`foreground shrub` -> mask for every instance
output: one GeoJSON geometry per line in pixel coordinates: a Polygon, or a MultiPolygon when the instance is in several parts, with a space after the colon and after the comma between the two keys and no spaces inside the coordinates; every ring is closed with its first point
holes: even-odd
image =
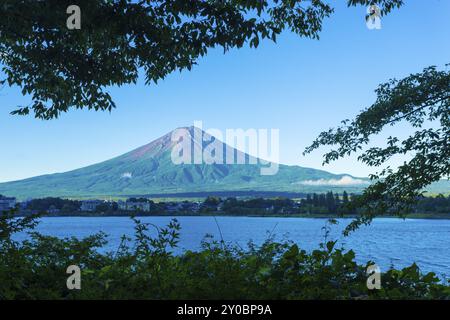
{"type": "Polygon", "coordinates": [[[250,242],[245,249],[206,237],[202,243],[202,249],[198,251],[187,251],[176,255],[172,252],[178,243],[180,226],[175,219],[164,229],[135,219],[135,239],[124,237],[117,251],[103,254],[98,250],[107,243],[105,234],[99,233],[83,239],[69,238],[62,239],[42,235],[32,230],[37,224],[36,217],[14,218],[14,211],[0,215],[0,299],[7,299],[445,299],[450,297],[450,287],[438,279],[434,273],[422,274],[415,264],[401,270],[392,269],[381,275],[382,288],[378,290],[369,290],[366,285],[367,277],[366,272],[367,266],[373,264],[370,260],[365,266],[356,263],[354,252],[336,248],[334,241],[324,241],[317,250],[308,253],[291,242],[276,243],[271,237],[258,246],[250,242]],[[81,290],[68,290],[66,286],[67,277],[66,270],[69,265],[78,265],[81,269],[81,290]],[[12,235],[19,232],[29,232],[29,240],[14,241],[12,235]],[[157,236],[150,237],[149,227],[157,228],[157,236]]]}

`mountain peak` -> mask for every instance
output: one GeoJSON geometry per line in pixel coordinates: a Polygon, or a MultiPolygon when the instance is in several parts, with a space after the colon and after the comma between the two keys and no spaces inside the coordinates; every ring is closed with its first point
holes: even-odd
{"type": "MultiPolygon", "coordinates": [[[[178,142],[173,140],[174,134],[181,130],[178,134],[187,134],[189,138],[193,140],[193,150],[202,152],[212,139],[210,135],[198,127],[191,126],[177,128],[147,144],[118,157],[90,166],[63,173],[41,176],[28,179],[0,184],[0,193],[22,198],[54,196],[69,197],[130,196],[130,195],[169,194],[192,192],[284,192],[319,192],[325,188],[319,185],[325,185],[327,190],[336,189],[357,192],[361,190],[361,186],[347,186],[331,187],[326,181],[340,181],[343,175],[335,175],[325,171],[295,166],[280,165],[278,173],[270,176],[261,175],[261,163],[255,163],[251,164],[205,163],[196,164],[186,163],[175,164],[171,157],[171,151],[178,142]],[[300,183],[305,180],[309,183],[300,183]],[[320,184],[313,181],[320,181],[320,184]]],[[[237,155],[244,153],[224,143],[224,148],[237,155]]]]}
{"type": "Polygon", "coordinates": [[[171,150],[176,145],[177,141],[172,140],[176,133],[178,132],[182,134],[186,133],[188,137],[192,142],[196,137],[201,139],[206,136],[210,137],[206,132],[199,128],[194,126],[187,126],[185,127],[179,127],[169,132],[153,141],[130,152],[129,155],[132,158],[136,159],[150,157],[156,157],[160,156],[166,152],[171,150]]]}

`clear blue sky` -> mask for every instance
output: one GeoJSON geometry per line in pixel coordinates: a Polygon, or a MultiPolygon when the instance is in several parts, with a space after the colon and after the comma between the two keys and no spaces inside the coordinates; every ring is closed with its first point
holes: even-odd
{"type": "MultiPolygon", "coordinates": [[[[450,0],[406,0],[406,5],[382,18],[382,30],[368,30],[364,23],[365,7],[347,8],[344,1],[336,1],[336,13],[325,22],[320,41],[304,39],[289,33],[282,34],[277,44],[265,40],[258,49],[233,50],[224,55],[221,49],[210,51],[191,72],[174,73],[157,85],[144,86],[142,78],[138,85],[112,89],[111,93],[118,107],[111,113],[72,111],[55,120],[43,121],[28,117],[10,116],[9,112],[18,104],[28,104],[31,100],[21,96],[19,90],[6,87],[0,90],[0,134],[2,138],[0,160],[0,183],[47,173],[62,172],[106,160],[149,142],[177,127],[192,125],[194,120],[202,120],[205,128],[280,128],[280,158],[282,163],[321,168],[321,153],[317,152],[306,157],[301,156],[302,151],[321,131],[337,125],[343,119],[352,117],[374,101],[374,90],[378,84],[392,77],[403,77],[431,65],[443,66],[450,61],[450,0]]],[[[324,167],[327,171],[366,176],[370,171],[352,157],[324,167]]],[[[390,134],[404,135],[408,131],[406,127],[390,130],[390,134]]],[[[379,137],[375,143],[382,141],[379,137]]]]}

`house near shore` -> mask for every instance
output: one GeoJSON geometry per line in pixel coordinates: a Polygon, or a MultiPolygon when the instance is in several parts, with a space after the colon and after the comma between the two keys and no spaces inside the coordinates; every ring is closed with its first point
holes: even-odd
{"type": "Polygon", "coordinates": [[[118,201],[118,206],[119,210],[128,211],[136,211],[149,212],[151,209],[151,203],[147,200],[143,199],[143,200],[128,199],[127,201],[118,201]]]}
{"type": "Polygon", "coordinates": [[[97,207],[105,202],[102,200],[84,200],[81,202],[80,211],[84,211],[91,212],[96,211],[97,207]]]}
{"type": "Polygon", "coordinates": [[[195,213],[199,211],[201,206],[201,203],[199,202],[187,202],[183,203],[183,209],[186,211],[194,212],[195,213]]]}
{"type": "Polygon", "coordinates": [[[184,202],[172,202],[166,203],[164,208],[165,212],[171,213],[182,212],[192,212],[194,213],[199,211],[200,207],[200,203],[196,202],[182,201],[184,202]]]}
{"type": "Polygon", "coordinates": [[[167,203],[166,203],[165,207],[165,211],[171,213],[182,211],[183,211],[183,203],[171,202],[167,203]]]}
{"type": "Polygon", "coordinates": [[[6,211],[15,208],[17,202],[15,197],[5,197],[0,195],[0,212],[2,211],[6,211]]]}

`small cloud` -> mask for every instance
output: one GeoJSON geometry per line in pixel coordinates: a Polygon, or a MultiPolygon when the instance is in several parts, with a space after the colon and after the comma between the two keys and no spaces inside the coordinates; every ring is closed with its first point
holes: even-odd
{"type": "Polygon", "coordinates": [[[132,178],[132,173],[130,172],[126,172],[122,174],[121,177],[121,178],[130,179],[132,178]]]}
{"type": "Polygon", "coordinates": [[[340,179],[327,179],[309,180],[301,181],[298,183],[303,185],[318,186],[347,186],[356,185],[369,184],[369,182],[365,180],[360,179],[356,179],[349,176],[344,176],[340,179]]]}

